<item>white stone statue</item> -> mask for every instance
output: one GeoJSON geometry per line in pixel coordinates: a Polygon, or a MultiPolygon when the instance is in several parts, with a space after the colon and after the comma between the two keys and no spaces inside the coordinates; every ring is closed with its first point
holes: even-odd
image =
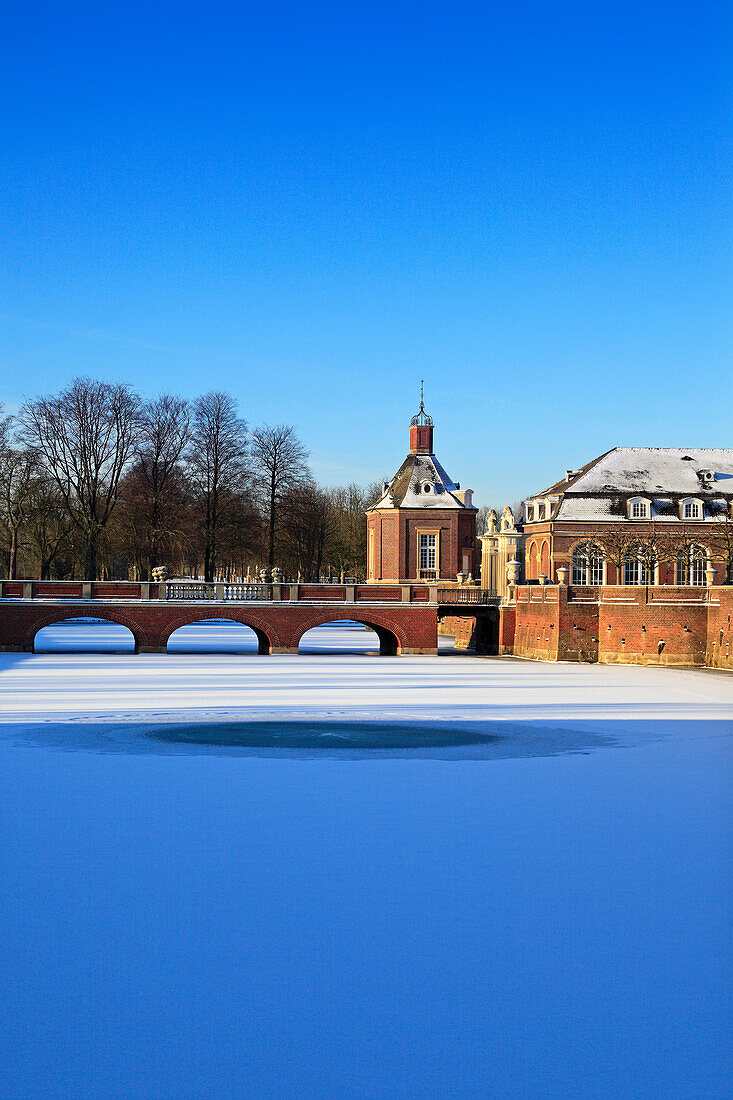
{"type": "Polygon", "coordinates": [[[515,529],[515,518],[510,507],[506,505],[503,510],[501,520],[501,532],[514,531],[515,529]]]}

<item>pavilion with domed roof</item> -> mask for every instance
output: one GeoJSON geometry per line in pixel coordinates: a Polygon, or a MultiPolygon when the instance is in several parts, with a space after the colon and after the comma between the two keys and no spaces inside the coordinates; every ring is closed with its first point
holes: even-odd
{"type": "Polygon", "coordinates": [[[394,477],[383,484],[381,497],[367,510],[367,582],[428,583],[453,581],[476,573],[476,509],[472,502],[472,489],[460,489],[460,483],[453,482],[435,456],[433,442],[434,426],[432,418],[426,413],[421,391],[420,409],[410,422],[410,450],[394,477]]]}

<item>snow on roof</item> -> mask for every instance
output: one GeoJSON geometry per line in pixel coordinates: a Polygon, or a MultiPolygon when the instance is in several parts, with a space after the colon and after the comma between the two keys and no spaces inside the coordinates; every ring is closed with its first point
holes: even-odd
{"type": "MultiPolygon", "coordinates": [[[[618,521],[627,519],[626,498],[620,495],[597,495],[581,496],[570,493],[564,496],[554,517],[558,521],[568,520],[579,521],[618,521]]],[[[652,502],[652,518],[662,519],[666,522],[682,522],[679,506],[672,497],[649,496],[652,502]]],[[[726,502],[717,494],[713,499],[703,498],[703,521],[724,519],[726,512],[726,502]]]]}
{"type": "Polygon", "coordinates": [[[400,508],[458,510],[466,509],[466,505],[454,495],[458,490],[458,485],[452,481],[434,455],[410,453],[398,471],[388,484],[386,490],[370,509],[383,509],[400,508]]]}
{"type": "Polygon", "coordinates": [[[652,496],[656,493],[670,493],[676,496],[715,495],[733,496],[733,449],[695,448],[628,448],[618,447],[600,456],[577,471],[572,472],[568,479],[556,483],[536,496],[559,494],[570,495],[604,493],[638,494],[652,496]],[[713,474],[711,478],[704,478],[705,471],[713,474]]]}

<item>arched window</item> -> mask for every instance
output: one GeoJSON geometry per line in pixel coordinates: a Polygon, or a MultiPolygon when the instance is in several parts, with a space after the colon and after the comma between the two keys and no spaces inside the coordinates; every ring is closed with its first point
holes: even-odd
{"type": "Polygon", "coordinates": [[[527,578],[535,581],[539,575],[539,547],[537,543],[534,543],[529,546],[527,556],[527,578]]]}
{"type": "Polygon", "coordinates": [[[643,552],[643,549],[640,544],[637,548],[631,548],[628,556],[624,564],[623,576],[625,585],[646,585],[651,583],[650,576],[653,572],[653,564],[647,560],[643,552]]]}
{"type": "Polygon", "coordinates": [[[603,574],[604,556],[602,548],[591,540],[577,544],[573,550],[572,557],[571,584],[576,585],[603,585],[603,574]]]}
{"type": "Polygon", "coordinates": [[[549,545],[546,541],[542,546],[541,555],[541,573],[545,575],[549,576],[549,545]]]}
{"type": "Polygon", "coordinates": [[[679,551],[676,562],[676,584],[681,585],[689,585],[704,586],[706,582],[707,554],[703,547],[694,544],[679,551]]]}

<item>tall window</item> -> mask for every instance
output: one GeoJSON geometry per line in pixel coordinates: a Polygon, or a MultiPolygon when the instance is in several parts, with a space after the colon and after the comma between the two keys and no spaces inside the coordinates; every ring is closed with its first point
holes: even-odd
{"type": "Polygon", "coordinates": [[[646,585],[652,583],[650,577],[653,572],[652,564],[643,555],[641,546],[636,552],[632,549],[629,556],[624,564],[623,575],[625,585],[646,585]]]}
{"type": "Polygon", "coordinates": [[[683,510],[683,519],[700,519],[700,506],[698,502],[694,501],[688,501],[684,503],[683,510]]]}
{"type": "Polygon", "coordinates": [[[630,515],[632,519],[648,518],[648,505],[646,500],[635,500],[631,502],[630,515]]]}
{"type": "Polygon", "coordinates": [[[681,550],[677,556],[676,567],[676,583],[680,585],[689,585],[704,586],[706,582],[707,555],[703,547],[697,545],[693,545],[688,548],[681,550]]]}
{"type": "Polygon", "coordinates": [[[436,533],[421,533],[419,536],[419,569],[422,576],[429,575],[435,576],[436,568],[436,533]]]}
{"type": "Polygon", "coordinates": [[[603,585],[603,572],[604,556],[601,547],[592,542],[585,542],[577,545],[573,550],[572,557],[571,584],[576,585],[603,585]]]}

